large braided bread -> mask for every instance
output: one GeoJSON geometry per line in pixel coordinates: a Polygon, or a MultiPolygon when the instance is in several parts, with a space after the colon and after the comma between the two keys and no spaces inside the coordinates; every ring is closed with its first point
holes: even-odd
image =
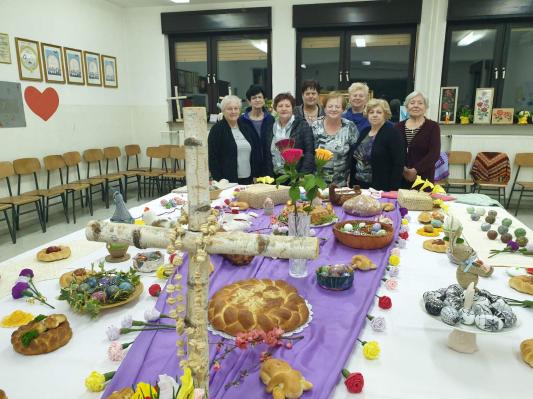
{"type": "Polygon", "coordinates": [[[40,321],[33,321],[25,325],[20,327],[12,333],[11,342],[16,352],[26,355],[37,355],[51,352],[65,345],[69,341],[72,336],[72,331],[64,314],[53,314],[40,321]],[[23,335],[32,330],[38,331],[38,336],[31,341],[28,346],[24,346],[21,339],[23,335]]]}
{"type": "Polygon", "coordinates": [[[236,282],[221,289],[215,293],[209,302],[208,311],[208,318],[214,328],[234,336],[241,332],[247,332],[254,329],[258,329],[267,332],[275,328],[280,328],[287,332],[291,331],[302,325],[308,320],[309,311],[305,302],[294,287],[282,280],[258,279],[251,279],[236,282]]]}

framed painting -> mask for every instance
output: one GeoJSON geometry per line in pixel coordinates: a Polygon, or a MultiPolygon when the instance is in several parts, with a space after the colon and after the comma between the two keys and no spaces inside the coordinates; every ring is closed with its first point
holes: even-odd
{"type": "Polygon", "coordinates": [[[476,93],[474,107],[474,124],[488,124],[491,122],[491,118],[493,102],[494,92],[494,88],[477,88],[476,93]]]}
{"type": "Polygon", "coordinates": [[[104,87],[109,88],[118,88],[118,79],[116,59],[115,57],[105,55],[101,55],[102,74],[104,87]]]}
{"type": "Polygon", "coordinates": [[[440,92],[439,115],[439,123],[455,123],[457,111],[458,87],[441,87],[440,92]]]}
{"type": "Polygon", "coordinates": [[[514,108],[494,108],[492,112],[492,124],[512,124],[513,122],[514,108]]]}
{"type": "Polygon", "coordinates": [[[61,47],[45,43],[41,43],[41,49],[43,64],[43,69],[45,81],[51,83],[65,83],[64,61],[61,47]]]}
{"type": "Polygon", "coordinates": [[[64,57],[66,69],[66,77],[68,84],[79,85],[85,85],[85,74],[83,66],[83,57],[82,50],[65,47],[63,49],[64,53],[64,57]]]}
{"type": "Polygon", "coordinates": [[[87,86],[101,86],[102,84],[101,72],[100,61],[100,56],[98,53],[94,53],[86,51],[83,51],[84,65],[85,69],[85,73],[87,80],[87,86]]]}
{"type": "Polygon", "coordinates": [[[9,40],[9,35],[4,33],[0,33],[0,63],[11,64],[11,54],[9,40]]]}
{"type": "Polygon", "coordinates": [[[31,40],[15,37],[17,60],[20,80],[39,81],[43,81],[41,66],[41,61],[39,49],[39,42],[31,40]]]}

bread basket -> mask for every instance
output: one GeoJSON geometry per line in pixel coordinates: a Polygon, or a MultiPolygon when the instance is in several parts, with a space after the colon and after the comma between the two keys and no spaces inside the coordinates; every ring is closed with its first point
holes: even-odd
{"type": "Polygon", "coordinates": [[[412,211],[429,211],[433,209],[433,201],[431,197],[428,193],[411,190],[400,189],[398,193],[398,202],[400,206],[412,211]]]}
{"type": "Polygon", "coordinates": [[[349,220],[334,224],[333,231],[336,239],[346,246],[357,249],[377,249],[382,248],[390,244],[393,239],[393,229],[392,225],[386,224],[382,224],[382,228],[388,233],[382,236],[368,235],[357,235],[341,231],[341,228],[346,224],[357,224],[362,223],[371,224],[375,223],[374,221],[364,220],[349,220]]]}

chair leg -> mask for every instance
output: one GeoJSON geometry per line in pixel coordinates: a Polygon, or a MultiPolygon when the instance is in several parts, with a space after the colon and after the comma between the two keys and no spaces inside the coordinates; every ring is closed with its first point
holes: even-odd
{"type": "Polygon", "coordinates": [[[524,187],[522,187],[516,208],[514,215],[515,216],[517,216],[520,205],[522,198],[524,190],[524,187]]]}
{"type": "Polygon", "coordinates": [[[503,204],[505,208],[506,201],[506,197],[505,188],[502,188],[503,204]]]}
{"type": "Polygon", "coordinates": [[[14,229],[13,229],[7,213],[7,210],[3,210],[4,215],[7,225],[13,244],[16,244],[16,237],[14,229]]]}
{"type": "Polygon", "coordinates": [[[35,202],[39,220],[41,224],[41,227],[44,234],[46,232],[46,228],[45,213],[44,209],[42,209],[42,206],[40,201],[36,201],[38,202],[35,202]]]}
{"type": "Polygon", "coordinates": [[[128,182],[128,177],[126,176],[124,176],[124,201],[127,202],[127,198],[128,182]]]}
{"type": "Polygon", "coordinates": [[[93,201],[92,196],[93,195],[89,196],[89,201],[88,205],[89,207],[90,215],[93,216],[93,201]]]}
{"type": "Polygon", "coordinates": [[[13,215],[13,219],[14,219],[13,223],[16,231],[20,229],[19,222],[19,214],[20,206],[16,205],[16,211],[14,206],[13,215]]]}
{"type": "Polygon", "coordinates": [[[49,200],[47,197],[45,201],[46,201],[45,208],[44,207],[45,211],[45,223],[48,223],[49,209],[49,200]]]}
{"type": "Polygon", "coordinates": [[[514,184],[511,190],[510,194],[508,198],[506,208],[509,209],[510,205],[510,201],[511,201],[514,190],[514,184]]]}
{"type": "Polygon", "coordinates": [[[61,194],[61,198],[63,206],[65,216],[67,223],[70,223],[68,212],[68,193],[66,192],[63,194],[61,194]]]}
{"type": "Polygon", "coordinates": [[[141,198],[141,178],[140,176],[136,176],[137,184],[137,198],[139,202],[141,198]]]}
{"type": "Polygon", "coordinates": [[[107,180],[106,179],[105,185],[104,192],[105,204],[107,210],[109,207],[109,184],[107,180]]]}
{"type": "Polygon", "coordinates": [[[13,238],[16,243],[16,236],[18,221],[17,207],[13,206],[12,209],[12,214],[13,232],[13,238]]]}
{"type": "MultiPolygon", "coordinates": [[[[72,211],[73,223],[76,224],[76,220],[75,205],[75,191],[71,191],[72,201],[72,211]]],[[[83,190],[80,190],[81,200],[82,203],[83,201],[83,196],[81,195],[82,191],[83,190]]],[[[68,193],[67,195],[67,205],[68,203],[68,193]]]]}

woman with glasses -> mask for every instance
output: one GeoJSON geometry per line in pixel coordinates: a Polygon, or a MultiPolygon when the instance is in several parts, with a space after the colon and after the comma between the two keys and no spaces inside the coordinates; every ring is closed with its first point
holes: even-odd
{"type": "Polygon", "coordinates": [[[324,101],[325,117],[317,121],[312,125],[315,148],[323,148],[330,151],[334,154],[333,159],[328,162],[324,168],[324,176],[326,183],[341,186],[346,186],[349,175],[349,161],[348,156],[351,148],[357,140],[359,133],[354,123],[341,117],[345,106],[345,100],[342,94],[338,92],[331,92],[325,97],[324,101]]]}
{"type": "Polygon", "coordinates": [[[302,85],[301,90],[303,104],[295,107],[294,110],[294,114],[306,120],[310,125],[319,119],[324,117],[324,109],[320,105],[319,97],[320,93],[320,86],[318,82],[314,80],[305,80],[302,85]]]}

